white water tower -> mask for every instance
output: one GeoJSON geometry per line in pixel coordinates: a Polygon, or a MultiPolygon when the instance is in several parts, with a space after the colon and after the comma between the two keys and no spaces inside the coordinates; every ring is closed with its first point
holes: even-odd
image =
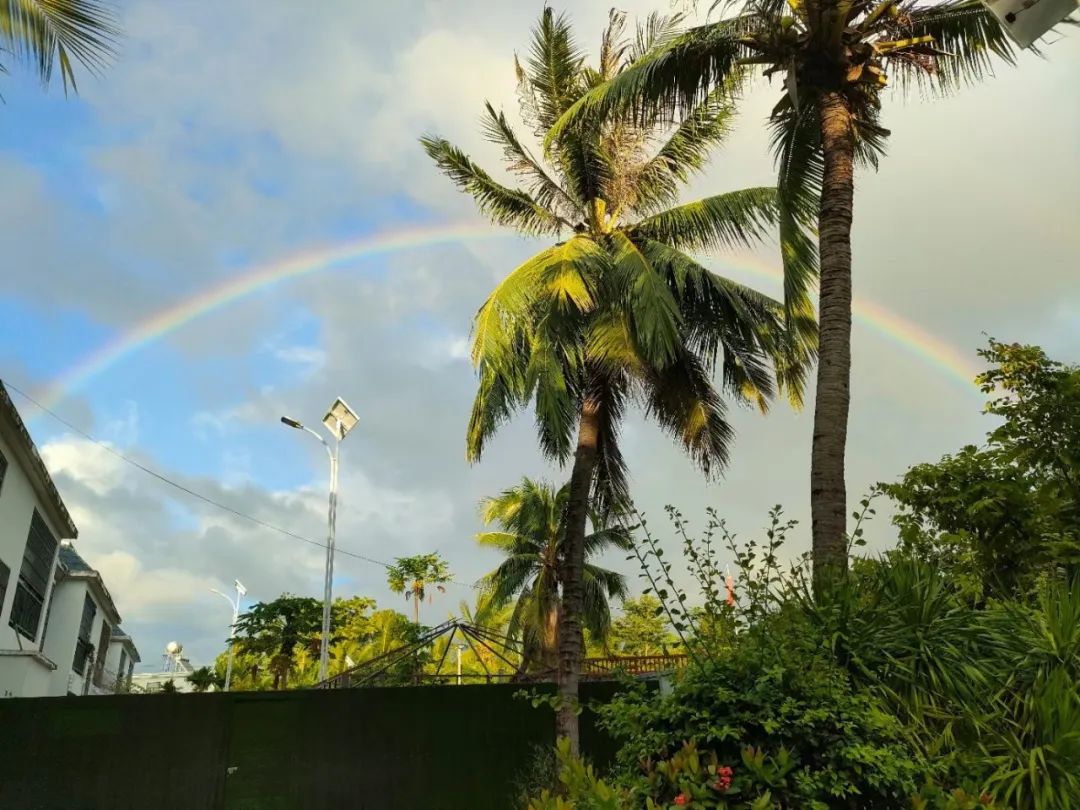
{"type": "Polygon", "coordinates": [[[163,656],[163,672],[183,672],[182,661],[183,645],[176,641],[171,641],[166,645],[165,652],[163,656]]]}

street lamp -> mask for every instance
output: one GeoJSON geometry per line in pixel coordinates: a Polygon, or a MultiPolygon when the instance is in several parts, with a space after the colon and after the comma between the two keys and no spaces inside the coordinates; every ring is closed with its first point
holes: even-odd
{"type": "Polygon", "coordinates": [[[296,420],[285,416],[281,416],[281,422],[292,428],[305,431],[313,436],[326,448],[330,462],[330,486],[328,516],[328,536],[325,569],[322,641],[320,655],[320,682],[326,682],[328,675],[332,589],[332,581],[335,549],[339,450],[341,441],[358,422],[357,414],[339,397],[329,408],[322,421],[334,440],[333,448],[319,433],[296,420]]]}
{"type": "Polygon", "coordinates": [[[220,596],[228,602],[232,608],[232,619],[230,627],[229,649],[227,659],[227,666],[224,687],[224,691],[229,691],[234,657],[234,647],[235,627],[238,619],[240,602],[241,597],[246,594],[246,589],[239,580],[234,580],[236,595],[235,600],[215,588],[210,591],[220,596]]]}

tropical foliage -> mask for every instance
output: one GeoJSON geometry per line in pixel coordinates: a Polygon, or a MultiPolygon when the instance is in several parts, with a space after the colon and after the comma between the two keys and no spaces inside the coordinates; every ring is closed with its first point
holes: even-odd
{"type": "Polygon", "coordinates": [[[5,0],[0,6],[0,46],[5,56],[10,55],[31,67],[45,86],[49,84],[57,67],[65,90],[77,90],[75,71],[76,62],[93,74],[103,69],[112,55],[119,35],[110,4],[97,0],[5,0]]]}
{"type": "MultiPolygon", "coordinates": [[[[537,667],[552,672],[557,665],[557,634],[560,592],[565,570],[565,516],[569,493],[568,484],[556,489],[549,484],[525,478],[518,485],[481,502],[482,521],[497,528],[477,535],[480,545],[498,550],[507,558],[481,581],[481,585],[490,596],[488,611],[514,605],[506,626],[507,635],[522,639],[524,652],[523,668],[537,667]]],[[[606,549],[628,550],[633,541],[630,532],[621,524],[608,525],[603,515],[592,513],[592,532],[585,538],[586,558],[584,569],[585,605],[583,623],[593,641],[602,645],[606,642],[611,626],[610,599],[626,597],[626,583],[622,575],[589,562],[606,549]]]]}
{"type": "MultiPolygon", "coordinates": [[[[854,562],[843,576],[813,586],[807,556],[787,564],[784,543],[799,527],[774,509],[763,540],[738,543],[714,515],[696,537],[681,514],[671,509],[677,542],[705,603],[691,610],[667,556],[644,551],[638,555],[666,613],[675,618],[694,661],[664,695],[633,687],[596,712],[620,744],[617,767],[603,779],[562,750],[564,795],[544,794],[533,800],[533,808],[873,808],[1066,808],[1080,805],[1080,586],[1070,543],[1040,543],[1036,561],[1006,582],[994,546],[1021,538],[981,534],[980,503],[994,515],[1000,507],[981,487],[947,486],[937,516],[912,530],[910,501],[896,520],[903,533],[925,533],[924,543],[906,539],[883,555],[863,556],[866,523],[874,515],[873,498],[865,499],[847,548],[854,562]],[[699,616],[723,617],[734,630],[723,650],[696,635],[699,616]],[[722,555],[737,562],[734,606],[715,584],[722,555]],[[964,523],[947,545],[940,538],[947,502],[964,523]],[[947,556],[942,548],[965,547],[971,554],[947,556]]],[[[1008,463],[1053,490],[1070,480],[1069,437],[1061,436],[1064,453],[1039,441],[1039,425],[1066,427],[1077,417],[1070,404],[1077,369],[1052,362],[1036,347],[992,343],[982,354],[993,366],[981,376],[991,400],[987,410],[1003,421],[989,435],[988,453],[1014,449],[1008,463]]],[[[1036,498],[1031,509],[1050,508],[1053,514],[1021,516],[1025,526],[1043,531],[1061,507],[1051,499],[1036,498]]]]}
{"type": "MultiPolygon", "coordinates": [[[[494,290],[475,316],[472,357],[480,378],[467,436],[467,458],[477,460],[497,429],[517,411],[534,403],[540,447],[555,462],[573,461],[565,519],[566,550],[560,634],[560,685],[570,707],[576,694],[583,640],[585,535],[589,511],[604,513],[628,500],[625,464],[619,446],[619,429],[627,406],[635,400],[709,474],[726,465],[732,436],[722,395],[763,408],[779,386],[798,402],[816,333],[803,298],[785,306],[706,269],[688,251],[726,250],[758,244],[787,215],[783,255],[796,274],[813,275],[813,248],[773,188],[749,188],[677,205],[678,190],[728,135],[735,109],[725,91],[702,96],[673,130],[666,117],[611,113],[579,116],[577,125],[548,140],[547,160],[540,160],[517,135],[504,114],[486,105],[484,135],[502,149],[510,172],[522,181],[519,187],[504,186],[443,137],[424,137],[423,146],[442,171],[495,222],[529,235],[562,238],[512,271],[494,290]]],[[[653,16],[632,41],[624,36],[624,16],[613,11],[596,66],[588,66],[566,19],[546,8],[535,30],[529,58],[515,63],[523,117],[537,138],[548,136],[549,129],[584,96],[673,38],[673,21],[653,16]]],[[[560,733],[576,741],[576,717],[569,709],[560,716],[560,733]]]]}
{"type": "MultiPolygon", "coordinates": [[[[1013,47],[988,7],[978,0],[857,0],[835,4],[821,0],[751,0],[738,4],[721,1],[714,5],[734,13],[667,39],[579,99],[552,126],[546,136],[547,149],[556,150],[565,133],[587,131],[591,121],[614,110],[635,109],[640,117],[679,112],[690,119],[699,105],[727,87],[739,86],[759,67],[767,78],[780,73],[785,89],[771,114],[772,144],[779,175],[777,188],[786,211],[817,214],[821,271],[819,297],[820,338],[811,465],[812,540],[817,571],[821,576],[846,566],[845,539],[847,500],[844,469],[850,394],[852,270],[851,235],[856,167],[877,167],[889,133],[881,124],[881,105],[890,76],[901,91],[916,88],[948,93],[991,74],[994,61],[1013,62],[1013,47]]],[[[790,300],[801,300],[813,277],[788,263],[785,288],[790,300]]]]}

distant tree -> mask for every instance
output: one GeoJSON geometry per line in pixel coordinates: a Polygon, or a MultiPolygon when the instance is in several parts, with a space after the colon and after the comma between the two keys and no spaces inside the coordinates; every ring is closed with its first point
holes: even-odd
{"type": "Polygon", "coordinates": [[[205,692],[213,688],[219,689],[223,687],[224,683],[210,666],[204,666],[195,670],[188,676],[188,680],[194,692],[205,692]]]}
{"type": "Polygon", "coordinates": [[[274,676],[273,689],[286,688],[293,665],[295,648],[300,644],[310,646],[319,644],[319,634],[322,624],[322,604],[316,599],[285,594],[269,603],[258,602],[238,618],[236,627],[237,643],[243,650],[262,654],[270,657],[270,669],[274,676]]]}
{"type": "MultiPolygon", "coordinates": [[[[74,66],[76,61],[92,73],[101,70],[112,55],[119,32],[109,3],[98,0],[9,0],[0,4],[0,48],[5,56],[10,55],[32,66],[43,84],[48,85],[58,64],[65,92],[77,90],[74,66]]],[[[6,71],[0,64],[0,71],[6,71]]]]}
{"type": "Polygon", "coordinates": [[[992,397],[985,411],[1003,419],[1002,424],[989,433],[985,447],[967,446],[935,463],[920,464],[910,468],[900,481],[881,487],[897,506],[893,520],[899,529],[903,545],[947,573],[953,584],[973,599],[1013,596],[1030,591],[1035,578],[1049,566],[1076,567],[1080,560],[1080,371],[1049,360],[1039,347],[1003,344],[993,340],[980,354],[995,367],[978,377],[984,391],[992,397]]]}
{"type": "Polygon", "coordinates": [[[675,642],[667,619],[664,615],[660,601],[653,595],[644,595],[638,598],[628,598],[623,601],[623,613],[611,623],[610,646],[615,654],[631,656],[665,654],[675,642]]]}
{"type": "Polygon", "coordinates": [[[414,622],[419,625],[419,607],[427,594],[427,588],[433,585],[441,592],[446,592],[441,583],[449,582],[452,577],[447,563],[436,553],[395,559],[395,564],[388,570],[388,583],[392,592],[402,594],[413,602],[414,614],[414,622]]]}
{"type": "MultiPolygon", "coordinates": [[[[554,669],[558,663],[558,631],[562,588],[566,577],[566,516],[570,493],[569,484],[556,489],[549,484],[524,477],[518,485],[482,502],[482,520],[497,529],[476,535],[480,544],[500,551],[507,559],[480,581],[490,596],[492,609],[514,604],[508,623],[508,634],[522,639],[526,664],[539,663],[546,669],[554,669]]],[[[584,625],[595,643],[606,643],[611,621],[609,599],[626,595],[626,583],[622,575],[594,564],[591,560],[607,549],[629,550],[632,543],[631,534],[621,525],[608,525],[600,514],[591,513],[592,532],[585,537],[584,591],[585,599],[584,625]]]]}
{"type": "Polygon", "coordinates": [[[174,694],[178,692],[178,689],[175,684],[174,680],[170,679],[161,683],[159,690],[161,693],[170,694],[174,694]]]}

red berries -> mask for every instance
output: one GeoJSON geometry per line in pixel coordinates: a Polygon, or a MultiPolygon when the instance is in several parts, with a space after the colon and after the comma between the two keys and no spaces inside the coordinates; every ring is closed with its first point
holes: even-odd
{"type": "Polygon", "coordinates": [[[719,791],[725,791],[730,788],[732,780],[733,770],[727,766],[719,766],[716,768],[717,780],[712,787],[719,791]]]}
{"type": "Polygon", "coordinates": [[[689,799],[685,794],[681,793],[674,798],[674,804],[681,806],[687,805],[689,799]]]}

